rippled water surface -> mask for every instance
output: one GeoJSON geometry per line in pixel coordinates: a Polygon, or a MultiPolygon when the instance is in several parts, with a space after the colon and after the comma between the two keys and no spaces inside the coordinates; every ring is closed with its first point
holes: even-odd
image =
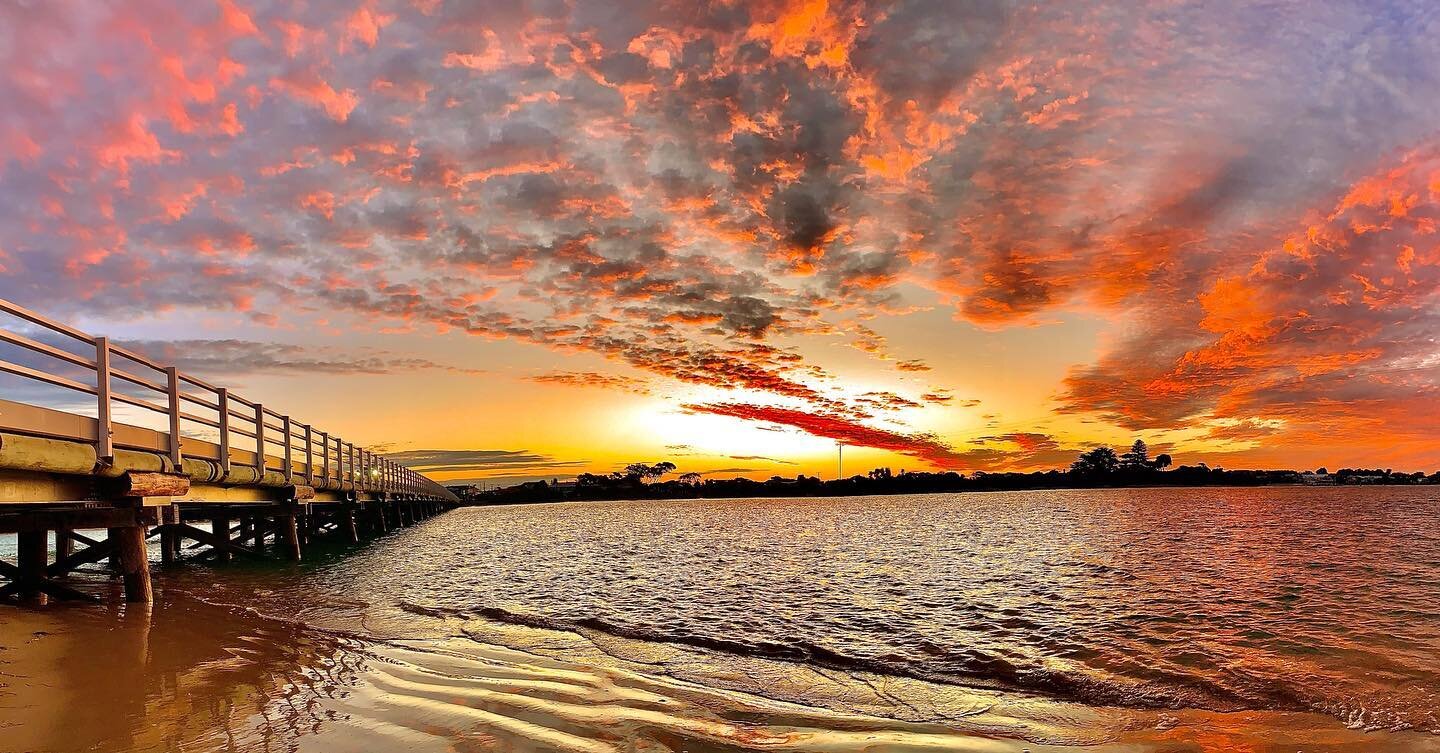
{"type": "MultiPolygon", "coordinates": [[[[147,678],[161,656],[174,665],[150,680],[165,698],[199,692],[232,699],[227,678],[243,678],[259,710],[238,724],[232,710],[183,734],[231,743],[185,749],[246,749],[234,740],[262,740],[275,749],[337,751],[383,738],[412,749],[529,751],[968,750],[1215,751],[1440,751],[1440,497],[1425,487],[1072,491],[894,497],[588,503],[460,509],[358,548],[338,544],[314,549],[300,568],[277,563],[188,566],[156,574],[161,600],[152,614],[126,617],[147,678]],[[271,739],[282,725],[298,743],[286,746],[271,739]]],[[[95,629],[114,642],[117,628],[104,617],[73,621],[61,612],[42,627],[1,644],[0,660],[69,655],[95,629]]],[[[156,735],[152,710],[133,722],[125,744],[85,743],[91,750],[144,750],[133,740],[156,735]]],[[[110,686],[80,677],[35,686],[94,696],[110,686]]],[[[59,707],[108,708],[115,701],[56,695],[59,707]]],[[[232,702],[208,701],[209,715],[232,702]]]]}
{"type": "Polygon", "coordinates": [[[717,500],[544,505],[466,509],[438,518],[401,540],[334,563],[293,585],[318,610],[346,611],[334,594],[371,605],[388,603],[415,613],[573,630],[831,668],[1041,694],[1095,705],[1228,711],[1254,709],[1322,712],[1358,728],[1440,730],[1440,503],[1429,487],[1074,491],[788,500],[717,500]]]}

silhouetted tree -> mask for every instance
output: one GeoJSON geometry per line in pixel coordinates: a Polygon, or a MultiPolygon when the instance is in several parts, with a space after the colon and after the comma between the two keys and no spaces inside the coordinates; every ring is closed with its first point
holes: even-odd
{"type": "Polygon", "coordinates": [[[1121,466],[1126,470],[1135,471],[1150,469],[1150,464],[1148,453],[1148,447],[1144,441],[1137,439],[1132,445],[1129,451],[1123,454],[1120,459],[1121,466]]]}
{"type": "Polygon", "coordinates": [[[1113,449],[1109,447],[1098,447],[1082,454],[1071,466],[1070,472],[1082,476],[1097,476],[1113,474],[1119,469],[1119,459],[1113,449]]]}
{"type": "Polygon", "coordinates": [[[890,468],[886,467],[887,468],[875,468],[868,472],[868,477],[873,480],[882,481],[893,479],[893,474],[890,468]]]}
{"type": "Polygon", "coordinates": [[[1172,457],[1164,452],[1153,459],[1152,466],[1158,470],[1164,470],[1172,465],[1172,457]]]}
{"type": "Polygon", "coordinates": [[[702,479],[701,474],[694,472],[687,472],[679,476],[677,480],[680,484],[691,486],[699,485],[702,479]]]}

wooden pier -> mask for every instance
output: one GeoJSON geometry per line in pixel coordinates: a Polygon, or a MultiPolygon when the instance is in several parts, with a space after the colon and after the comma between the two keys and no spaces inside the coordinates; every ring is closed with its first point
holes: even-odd
{"type": "Polygon", "coordinates": [[[311,540],[328,536],[351,542],[415,522],[458,505],[458,498],[434,481],[341,438],[126,349],[0,299],[0,318],[19,327],[0,327],[0,343],[16,360],[0,359],[5,384],[43,385],[79,399],[55,408],[12,399],[0,384],[0,533],[17,535],[17,561],[0,563],[0,600],[43,605],[48,599],[93,599],[66,581],[78,568],[101,563],[123,581],[127,601],[152,601],[148,540],[158,538],[162,564],[199,557],[223,563],[238,558],[278,556],[299,562],[311,540]],[[116,421],[117,408],[140,420],[116,421]]]}

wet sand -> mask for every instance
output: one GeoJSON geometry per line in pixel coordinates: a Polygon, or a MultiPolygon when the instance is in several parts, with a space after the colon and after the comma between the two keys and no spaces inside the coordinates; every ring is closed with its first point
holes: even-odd
{"type": "Polygon", "coordinates": [[[453,624],[456,636],[401,641],[328,632],[262,616],[250,610],[204,603],[177,589],[162,589],[154,607],[54,607],[35,611],[9,607],[0,616],[0,751],[433,751],[718,752],[741,751],[966,751],[1004,753],[1083,750],[1110,753],[1153,751],[1314,751],[1436,753],[1440,738],[1422,733],[1367,733],[1348,730],[1329,717],[1306,713],[1151,711],[1101,708],[854,673],[838,673],[762,659],[712,658],[704,651],[636,642],[604,642],[579,634],[470,620],[453,624]]]}

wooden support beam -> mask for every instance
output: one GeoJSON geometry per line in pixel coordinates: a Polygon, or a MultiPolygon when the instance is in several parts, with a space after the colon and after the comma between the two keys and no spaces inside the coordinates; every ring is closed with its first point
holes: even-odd
{"type": "MultiPolygon", "coordinates": [[[[231,542],[230,536],[231,530],[228,517],[221,515],[212,516],[212,534],[217,537],[222,538],[227,543],[231,542]]],[[[218,559],[222,562],[228,562],[232,560],[234,554],[229,549],[222,547],[215,548],[218,559]]]]}
{"type": "Polygon", "coordinates": [[[180,536],[173,524],[160,527],[162,564],[173,565],[178,561],[180,550],[180,536]]]}
{"type": "Polygon", "coordinates": [[[359,543],[360,539],[357,525],[355,508],[347,506],[343,512],[347,535],[351,543],[359,543]]]}
{"type": "Polygon", "coordinates": [[[284,533],[287,558],[294,562],[301,562],[301,547],[296,516],[289,515],[280,518],[279,521],[284,533]]]}
{"type": "Polygon", "coordinates": [[[120,556],[120,568],[124,583],[125,597],[129,603],[153,603],[153,592],[149,568],[148,556],[145,544],[145,528],[139,526],[116,529],[119,533],[117,544],[120,556]]]}
{"type": "MultiPolygon", "coordinates": [[[[55,559],[57,563],[62,562],[73,554],[74,539],[67,535],[68,532],[62,529],[55,530],[55,559]]],[[[64,577],[65,573],[60,573],[57,577],[64,577]]]]}
{"type": "Polygon", "coordinates": [[[46,594],[40,587],[45,579],[45,572],[47,564],[47,532],[43,530],[32,530],[19,533],[17,539],[17,554],[19,577],[16,582],[16,590],[22,602],[38,606],[46,604],[46,594]]]}
{"type": "Polygon", "coordinates": [[[89,546],[95,546],[100,544],[101,542],[79,533],[73,530],[61,529],[66,535],[70,539],[76,542],[89,546]]]}
{"type": "Polygon", "coordinates": [[[180,473],[169,473],[128,471],[120,478],[120,492],[122,496],[131,498],[168,497],[184,496],[190,492],[190,476],[180,473]]]}
{"type": "Polygon", "coordinates": [[[249,548],[241,546],[225,538],[186,523],[175,524],[178,531],[183,537],[207,543],[215,550],[223,550],[233,554],[239,554],[249,556],[259,556],[259,552],[249,548]]]}
{"type": "Polygon", "coordinates": [[[57,577],[70,572],[84,565],[94,563],[107,558],[115,551],[115,544],[111,539],[107,539],[74,553],[62,559],[58,558],[56,562],[47,566],[46,575],[50,577],[57,577]]]}
{"type": "Polygon", "coordinates": [[[80,542],[94,545],[94,540],[79,534],[73,533],[73,529],[91,529],[158,524],[158,508],[101,507],[53,510],[27,511],[15,513],[0,513],[0,534],[39,530],[46,531],[62,528],[72,530],[71,536],[80,542]]]}

